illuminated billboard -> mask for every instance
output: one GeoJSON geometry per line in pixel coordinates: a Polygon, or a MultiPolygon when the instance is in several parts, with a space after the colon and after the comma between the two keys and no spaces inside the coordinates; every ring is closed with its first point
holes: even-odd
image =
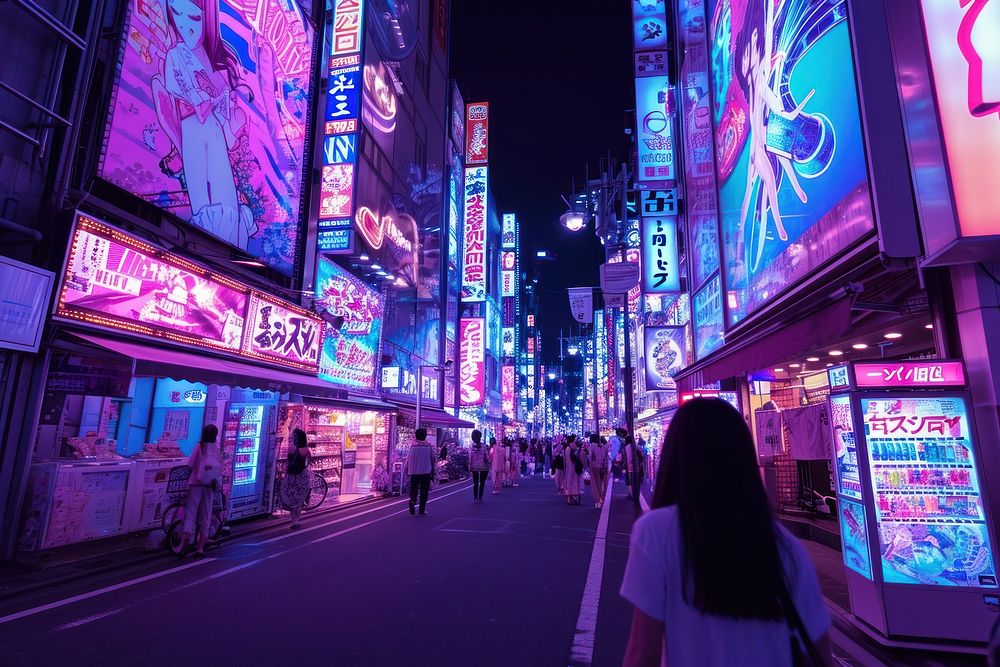
{"type": "Polygon", "coordinates": [[[484,302],[486,294],[486,231],[488,167],[468,167],[465,171],[462,282],[462,302],[484,302]]]}
{"type": "Polygon", "coordinates": [[[374,388],[379,364],[380,337],[385,308],[384,297],[380,292],[349,273],[344,269],[328,259],[320,258],[317,269],[315,305],[335,318],[343,318],[341,327],[327,326],[322,346],[318,374],[324,379],[349,386],[374,388]]]}
{"type": "Polygon", "coordinates": [[[460,358],[459,379],[460,406],[465,407],[482,405],[485,397],[485,376],[486,322],[484,318],[461,318],[459,328],[460,346],[459,354],[460,358]]]}
{"type": "Polygon", "coordinates": [[[668,35],[665,0],[632,0],[632,5],[634,50],[639,51],[668,49],[668,35]]]}
{"type": "Polygon", "coordinates": [[[298,248],[308,120],[311,103],[311,70],[314,46],[313,31],[296,3],[247,3],[234,0],[171,0],[162,4],[139,0],[129,0],[102,154],[98,168],[98,176],[240,249],[287,275],[292,273],[298,248]]]}
{"type": "Polygon", "coordinates": [[[79,213],[70,240],[64,273],[59,287],[55,313],[57,318],[138,336],[220,351],[313,372],[317,369],[322,322],[319,317],[285,301],[258,293],[247,286],[214,273],[184,258],[169,253],[79,213]]]}
{"type": "Polygon", "coordinates": [[[511,365],[503,365],[501,368],[501,389],[502,409],[504,417],[511,420],[516,419],[515,408],[515,381],[516,377],[515,366],[511,365]]]}
{"type": "Polygon", "coordinates": [[[467,103],[465,128],[466,132],[466,165],[484,164],[488,162],[489,122],[489,106],[487,102],[467,103]]]}
{"type": "Polygon", "coordinates": [[[635,78],[637,116],[638,178],[639,182],[672,180],[674,176],[674,150],[672,134],[672,125],[668,108],[670,88],[667,76],[658,75],[635,78]]]}
{"type": "Polygon", "coordinates": [[[859,114],[846,0],[785,0],[745,3],[734,0],[718,0],[711,18],[710,33],[716,152],[725,283],[730,325],[735,324],[842,252],[873,229],[865,151],[859,114]]]}
{"type": "Polygon", "coordinates": [[[642,290],[644,294],[680,292],[680,269],[678,253],[677,222],[676,217],[653,217],[641,219],[641,242],[642,258],[641,262],[642,290]]]}
{"type": "Polygon", "coordinates": [[[676,389],[675,376],[689,365],[687,350],[687,326],[670,326],[658,327],[646,326],[644,330],[645,380],[646,391],[659,391],[676,389]]]}
{"type": "Polygon", "coordinates": [[[941,125],[944,135],[948,166],[961,234],[967,236],[1000,235],[1000,178],[1000,86],[996,85],[1000,58],[995,45],[1000,42],[1000,5],[994,0],[922,0],[921,4],[941,125]]]}
{"type": "Polygon", "coordinates": [[[694,341],[695,357],[698,361],[721,347],[724,342],[723,314],[721,280],[718,273],[703,286],[693,294],[691,301],[691,312],[694,330],[694,341]]]}

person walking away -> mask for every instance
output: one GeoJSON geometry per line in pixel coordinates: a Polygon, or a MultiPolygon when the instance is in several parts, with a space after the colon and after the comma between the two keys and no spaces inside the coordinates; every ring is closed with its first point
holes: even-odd
{"type": "Polygon", "coordinates": [[[659,468],[652,509],[634,522],[628,560],[620,592],[635,608],[623,667],[710,667],[735,665],[781,667],[803,664],[832,666],[829,633],[831,621],[820,590],[817,574],[804,547],[772,516],[759,472],[751,433],[739,412],[720,399],[696,398],[680,406],[669,427],[663,448],[668,457],[659,468]],[[739,558],[732,558],[733,545],[738,545],[739,558]],[[705,530],[707,526],[725,526],[725,530],[705,530]],[[712,484],[690,483],[711,478],[712,484]]]}
{"type": "Polygon", "coordinates": [[[614,434],[607,442],[609,448],[610,460],[614,462],[614,480],[617,482],[620,478],[621,466],[621,450],[624,443],[621,434],[624,430],[618,427],[614,434]]]}
{"type": "Polygon", "coordinates": [[[521,438],[519,442],[519,454],[520,470],[519,472],[520,476],[527,476],[528,472],[528,458],[529,444],[526,438],[521,438]]]}
{"type": "Polygon", "coordinates": [[[547,478],[554,475],[552,468],[553,456],[553,446],[551,438],[546,438],[544,446],[543,475],[543,479],[547,478]]]}
{"type": "Polygon", "coordinates": [[[595,507],[602,508],[607,488],[608,474],[609,446],[601,441],[601,439],[595,434],[590,436],[589,458],[591,482],[591,487],[595,497],[595,507]]]}
{"type": "Polygon", "coordinates": [[[557,492],[560,496],[563,492],[563,482],[565,462],[563,457],[564,441],[557,441],[553,447],[552,470],[552,475],[555,481],[557,492]]]}
{"type": "Polygon", "coordinates": [[[634,443],[630,437],[625,437],[619,457],[623,469],[625,473],[625,480],[627,495],[628,499],[633,497],[633,491],[634,443]]]}
{"type": "Polygon", "coordinates": [[[520,468],[521,457],[517,441],[511,439],[509,454],[509,484],[513,487],[519,486],[520,468]]]}
{"type": "Polygon", "coordinates": [[[291,514],[291,530],[298,530],[301,516],[304,506],[310,492],[310,474],[307,469],[311,453],[308,445],[306,433],[300,429],[293,429],[291,443],[287,455],[287,473],[281,484],[282,500],[286,503],[291,514]]]}
{"type": "Polygon", "coordinates": [[[426,441],[427,431],[424,427],[415,430],[415,443],[411,446],[407,463],[407,471],[410,476],[410,486],[409,513],[414,516],[419,494],[419,514],[425,515],[431,482],[433,476],[436,457],[433,447],[426,441]]]}
{"type": "Polygon", "coordinates": [[[564,449],[563,492],[568,504],[576,505],[581,503],[580,497],[582,493],[582,476],[584,468],[581,452],[576,442],[576,435],[570,435],[567,439],[567,443],[564,449]]]}
{"type": "Polygon", "coordinates": [[[490,439],[491,448],[490,452],[491,460],[491,467],[493,491],[491,492],[495,495],[499,493],[505,484],[506,470],[506,449],[502,446],[498,445],[495,438],[490,439]]]}
{"type": "Polygon", "coordinates": [[[473,443],[470,449],[470,468],[473,480],[473,484],[474,502],[482,502],[484,489],[489,471],[489,466],[488,453],[485,447],[482,443],[482,432],[474,429],[471,435],[473,443]]]}
{"type": "Polygon", "coordinates": [[[185,505],[185,513],[182,528],[182,537],[181,552],[185,554],[194,537],[197,537],[196,551],[197,555],[203,555],[209,536],[214,492],[220,488],[222,480],[222,453],[217,441],[218,429],[214,424],[207,424],[202,430],[200,439],[189,457],[187,464],[191,469],[188,485],[188,494],[185,505]]]}

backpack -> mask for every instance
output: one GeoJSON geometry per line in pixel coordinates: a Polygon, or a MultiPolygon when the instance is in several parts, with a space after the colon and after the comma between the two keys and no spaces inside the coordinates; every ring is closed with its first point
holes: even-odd
{"type": "Polygon", "coordinates": [[[583,471],[583,465],[580,459],[578,454],[576,450],[571,450],[570,454],[572,463],[574,464],[574,469],[577,475],[581,475],[583,471]]]}
{"type": "Polygon", "coordinates": [[[192,483],[201,486],[214,486],[221,478],[221,461],[216,449],[205,443],[199,443],[197,446],[201,448],[200,454],[197,467],[192,473],[192,483]]]}

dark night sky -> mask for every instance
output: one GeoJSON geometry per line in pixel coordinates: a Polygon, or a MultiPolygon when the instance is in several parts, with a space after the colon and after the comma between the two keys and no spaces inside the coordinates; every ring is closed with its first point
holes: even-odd
{"type": "Polygon", "coordinates": [[[500,212],[516,211],[521,225],[523,259],[531,263],[538,248],[557,253],[556,262],[539,263],[541,296],[539,323],[544,337],[543,348],[547,362],[558,354],[558,331],[573,326],[565,288],[598,284],[598,266],[603,260],[603,250],[591,228],[572,234],[557,222],[565,207],[559,195],[570,196],[574,177],[578,184],[584,179],[588,163],[594,178],[601,158],[609,151],[620,160],[628,156],[627,111],[634,107],[631,73],[630,1],[624,0],[586,0],[570,4],[519,0],[453,0],[451,36],[451,73],[466,101],[490,101],[490,180],[500,212]]]}

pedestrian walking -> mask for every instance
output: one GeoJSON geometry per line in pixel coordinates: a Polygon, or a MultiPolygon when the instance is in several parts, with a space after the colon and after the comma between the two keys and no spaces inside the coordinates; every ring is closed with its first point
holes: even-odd
{"type": "Polygon", "coordinates": [[[543,479],[554,476],[554,471],[552,470],[553,454],[553,444],[551,438],[546,438],[544,446],[543,473],[543,479]]]}
{"type": "Polygon", "coordinates": [[[308,471],[308,465],[311,454],[308,444],[306,433],[302,430],[297,428],[292,431],[291,443],[287,455],[287,469],[286,474],[281,484],[281,492],[282,500],[287,506],[291,514],[291,530],[298,530],[301,516],[305,503],[310,493],[310,475],[308,471]]]}
{"type": "Polygon", "coordinates": [[[830,622],[814,568],[804,547],[772,516],[760,476],[752,437],[741,415],[723,400],[698,398],[683,404],[672,419],[663,445],[667,456],[659,470],[652,510],[639,518],[633,526],[628,561],[620,593],[634,606],[632,626],[623,666],[627,667],[705,667],[736,665],[779,667],[803,664],[832,665],[829,635],[830,622]],[[732,546],[738,545],[739,558],[732,558],[732,546]],[[712,485],[697,482],[711,478],[712,485]]]}
{"type": "Polygon", "coordinates": [[[625,430],[617,428],[614,435],[607,442],[609,449],[610,458],[613,463],[613,467],[612,471],[615,482],[619,481],[621,475],[623,459],[621,455],[622,447],[624,443],[622,436],[625,430]]]}
{"type": "Polygon", "coordinates": [[[588,449],[590,475],[591,479],[591,487],[595,497],[595,507],[602,508],[604,501],[607,487],[608,475],[609,448],[607,444],[601,442],[601,438],[592,434],[590,438],[591,443],[588,449]]]}
{"type": "Polygon", "coordinates": [[[553,445],[552,473],[558,495],[563,493],[563,476],[565,464],[563,453],[564,445],[563,441],[558,441],[553,445]]]}
{"type": "Polygon", "coordinates": [[[564,449],[563,493],[566,497],[567,504],[577,505],[581,503],[583,476],[585,465],[582,452],[578,446],[575,434],[567,437],[567,443],[564,449]]]}
{"type": "Polygon", "coordinates": [[[482,433],[478,430],[473,430],[471,437],[473,442],[470,448],[470,468],[473,480],[473,484],[474,502],[482,502],[487,477],[489,473],[489,455],[485,447],[482,443],[482,433]]]}
{"type": "Polygon", "coordinates": [[[491,448],[490,452],[491,460],[491,471],[493,491],[491,492],[495,495],[501,492],[502,488],[505,484],[507,467],[506,456],[506,448],[498,444],[495,438],[490,439],[491,448]]]}
{"type": "Polygon", "coordinates": [[[426,515],[426,506],[428,499],[431,482],[434,472],[436,458],[434,448],[426,441],[427,431],[424,427],[415,430],[415,441],[410,450],[407,463],[407,470],[410,476],[410,497],[408,506],[410,514],[414,516],[419,497],[419,514],[426,515]]]}
{"type": "Polygon", "coordinates": [[[520,472],[519,469],[521,459],[518,444],[512,440],[509,443],[509,455],[508,478],[509,486],[515,487],[519,485],[520,472]]]}
{"type": "Polygon", "coordinates": [[[222,481],[222,452],[217,442],[218,428],[211,423],[203,427],[200,440],[195,446],[186,464],[191,468],[182,531],[181,554],[186,552],[193,539],[197,538],[196,551],[197,555],[203,555],[209,536],[214,492],[219,489],[222,481]]]}

